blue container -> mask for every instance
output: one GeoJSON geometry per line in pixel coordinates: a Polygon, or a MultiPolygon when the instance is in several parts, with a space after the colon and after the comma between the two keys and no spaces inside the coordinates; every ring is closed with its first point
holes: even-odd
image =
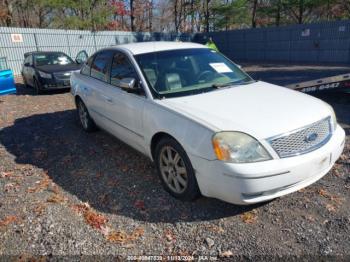
{"type": "Polygon", "coordinates": [[[0,95],[2,95],[16,93],[16,88],[14,80],[14,78],[12,70],[8,69],[6,58],[2,57],[4,58],[0,58],[0,95]]]}

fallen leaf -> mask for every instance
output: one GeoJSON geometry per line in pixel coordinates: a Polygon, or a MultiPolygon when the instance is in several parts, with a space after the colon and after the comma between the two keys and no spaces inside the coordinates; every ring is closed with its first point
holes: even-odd
{"type": "Polygon", "coordinates": [[[36,215],[39,216],[43,214],[45,209],[46,209],[47,205],[45,204],[41,204],[43,203],[39,204],[33,209],[35,210],[33,210],[36,215]]]}
{"type": "Polygon", "coordinates": [[[100,229],[101,233],[105,236],[108,236],[112,231],[112,229],[107,225],[103,225],[105,226],[101,226],[101,231],[100,229]]]}
{"type": "Polygon", "coordinates": [[[174,234],[170,229],[166,229],[164,232],[164,236],[168,242],[171,242],[175,240],[176,238],[174,234]]]}
{"type": "Polygon", "coordinates": [[[115,231],[111,232],[111,233],[107,235],[106,239],[111,242],[118,243],[123,243],[127,241],[127,237],[126,233],[125,233],[121,231],[115,231]]]}
{"type": "Polygon", "coordinates": [[[324,189],[319,189],[318,192],[319,195],[324,197],[328,197],[331,195],[324,189]]]}
{"type": "Polygon", "coordinates": [[[12,172],[2,172],[0,177],[3,178],[11,177],[13,174],[12,172]]]}
{"type": "Polygon", "coordinates": [[[107,223],[108,219],[102,215],[90,210],[89,210],[84,213],[84,215],[85,221],[92,227],[100,230],[102,226],[103,226],[107,223]]]}
{"type": "Polygon", "coordinates": [[[252,224],[256,222],[257,220],[256,210],[251,210],[253,211],[249,211],[242,214],[241,217],[242,221],[247,224],[252,224]]]}
{"type": "Polygon", "coordinates": [[[232,257],[233,256],[233,252],[229,250],[222,252],[219,254],[219,257],[224,258],[232,257]]]}
{"type": "Polygon", "coordinates": [[[343,201],[344,199],[338,196],[330,194],[330,193],[323,189],[319,189],[318,191],[319,195],[320,195],[334,202],[338,205],[340,205],[343,201]]]}
{"type": "Polygon", "coordinates": [[[130,240],[134,240],[139,238],[144,235],[144,228],[140,227],[137,228],[133,231],[131,235],[130,240]]]}
{"type": "Polygon", "coordinates": [[[106,237],[107,240],[111,242],[120,243],[124,243],[137,240],[139,238],[144,234],[144,230],[142,227],[138,227],[129,235],[123,231],[111,231],[106,237]]]}
{"type": "Polygon", "coordinates": [[[215,233],[221,233],[225,232],[223,228],[219,226],[214,225],[210,225],[206,227],[207,230],[215,233]]]}
{"type": "Polygon", "coordinates": [[[27,191],[29,193],[36,193],[44,190],[47,189],[51,182],[51,179],[50,179],[46,177],[40,181],[38,181],[36,182],[36,186],[28,188],[27,191]]]}
{"type": "Polygon", "coordinates": [[[336,211],[336,207],[335,206],[331,204],[327,204],[326,207],[326,209],[330,212],[335,212],[336,211]]]}
{"type": "Polygon", "coordinates": [[[54,194],[46,200],[48,201],[46,202],[55,203],[61,203],[65,201],[65,199],[62,195],[58,194],[54,194]]]}
{"type": "Polygon", "coordinates": [[[341,205],[344,199],[345,198],[342,198],[338,196],[332,195],[330,198],[330,200],[334,202],[338,205],[341,205]]]}
{"type": "Polygon", "coordinates": [[[308,214],[305,218],[309,221],[311,222],[315,222],[315,218],[313,216],[309,215],[308,214]]]}
{"type": "Polygon", "coordinates": [[[339,168],[340,168],[338,164],[335,164],[335,166],[332,170],[332,173],[331,174],[337,177],[343,177],[343,175],[340,171],[339,168]]]}
{"type": "Polygon", "coordinates": [[[2,226],[6,226],[12,223],[17,221],[19,219],[15,216],[7,216],[5,219],[1,220],[0,221],[0,227],[2,226]]]}
{"type": "Polygon", "coordinates": [[[78,213],[82,213],[86,212],[89,208],[90,210],[90,207],[88,203],[82,203],[84,204],[72,205],[71,208],[78,213]]]}
{"type": "Polygon", "coordinates": [[[19,186],[18,183],[7,183],[4,187],[4,191],[6,192],[17,191],[19,190],[19,186]]]}

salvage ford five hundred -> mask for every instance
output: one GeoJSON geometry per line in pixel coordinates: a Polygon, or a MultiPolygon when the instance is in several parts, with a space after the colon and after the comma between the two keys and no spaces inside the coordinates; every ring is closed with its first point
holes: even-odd
{"type": "Polygon", "coordinates": [[[72,74],[71,81],[71,91],[74,97],[81,125],[85,131],[90,132],[98,127],[107,131],[153,160],[165,190],[175,197],[182,200],[192,200],[201,194],[208,197],[212,197],[236,204],[250,204],[265,201],[291,193],[307,186],[322,178],[332,167],[343,151],[345,140],[345,132],[337,123],[333,109],[327,104],[318,99],[305,94],[260,81],[255,81],[235,64],[221,54],[202,45],[191,43],[167,42],[147,42],[121,45],[101,50],[89,58],[80,71],[72,74]]]}

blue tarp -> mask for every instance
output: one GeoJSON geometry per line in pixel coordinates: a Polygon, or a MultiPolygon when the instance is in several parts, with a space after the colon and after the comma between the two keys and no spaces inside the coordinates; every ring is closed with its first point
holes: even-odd
{"type": "Polygon", "coordinates": [[[16,88],[14,80],[14,78],[12,70],[10,70],[7,64],[7,60],[6,57],[0,57],[0,95],[2,95],[16,93],[16,88]]]}
{"type": "Polygon", "coordinates": [[[0,73],[0,95],[2,95],[16,93],[16,87],[15,85],[14,78],[12,70],[8,69],[6,70],[1,70],[0,73]]]}

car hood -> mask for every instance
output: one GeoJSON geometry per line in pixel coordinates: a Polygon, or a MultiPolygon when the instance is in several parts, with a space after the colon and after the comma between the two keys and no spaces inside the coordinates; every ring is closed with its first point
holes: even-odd
{"type": "Polygon", "coordinates": [[[53,65],[37,66],[36,68],[41,71],[48,73],[64,72],[73,71],[79,70],[81,67],[81,65],[77,64],[70,64],[66,65],[53,65]]]}
{"type": "Polygon", "coordinates": [[[331,109],[325,102],[308,95],[282,87],[259,81],[254,83],[246,85],[236,86],[206,93],[189,96],[159,100],[159,103],[168,108],[189,117],[198,122],[199,122],[216,131],[239,131],[247,133],[259,139],[264,139],[294,130],[310,124],[327,117],[331,115],[331,109]]]}

